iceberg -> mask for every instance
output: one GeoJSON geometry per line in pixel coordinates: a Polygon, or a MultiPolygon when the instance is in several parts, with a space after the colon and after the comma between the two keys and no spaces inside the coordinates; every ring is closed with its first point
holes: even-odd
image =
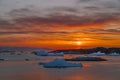
{"type": "Polygon", "coordinates": [[[58,53],[48,53],[48,56],[64,56],[64,53],[62,52],[58,53]]]}
{"type": "Polygon", "coordinates": [[[57,53],[48,53],[44,50],[42,50],[38,52],[33,52],[35,55],[40,56],[64,56],[64,53],[63,52],[57,53]]]}
{"type": "Polygon", "coordinates": [[[88,54],[88,56],[105,56],[106,54],[99,51],[95,53],[88,54]]]}
{"type": "Polygon", "coordinates": [[[120,56],[120,54],[115,52],[110,54],[108,55],[110,56],[120,56]]]}
{"type": "Polygon", "coordinates": [[[34,52],[35,55],[40,56],[47,56],[47,54],[45,50],[41,50],[38,52],[34,52]]]}
{"type": "Polygon", "coordinates": [[[81,62],[80,64],[74,63],[69,62],[64,60],[65,59],[54,59],[53,61],[45,63],[42,63],[42,65],[46,68],[62,68],[75,67],[82,67],[82,66],[81,62]]]}
{"type": "Polygon", "coordinates": [[[75,58],[70,59],[66,59],[64,60],[71,61],[106,61],[108,60],[98,57],[90,57],[84,56],[80,56],[75,58]]]}

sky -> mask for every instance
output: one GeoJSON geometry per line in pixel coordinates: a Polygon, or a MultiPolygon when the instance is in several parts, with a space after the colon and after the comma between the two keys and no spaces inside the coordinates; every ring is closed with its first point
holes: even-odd
{"type": "Polygon", "coordinates": [[[26,47],[34,47],[43,48],[62,49],[75,49],[82,48],[103,47],[120,47],[120,0],[0,0],[0,46],[5,46],[26,47]]]}

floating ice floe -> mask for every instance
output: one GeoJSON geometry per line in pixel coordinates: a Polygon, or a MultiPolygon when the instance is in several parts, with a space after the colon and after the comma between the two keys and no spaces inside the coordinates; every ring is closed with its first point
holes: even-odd
{"type": "Polygon", "coordinates": [[[69,59],[65,59],[68,61],[105,61],[107,60],[99,57],[91,57],[87,56],[89,57],[85,56],[80,56],[75,58],[69,59]]]}
{"type": "Polygon", "coordinates": [[[88,56],[105,56],[106,54],[99,51],[94,53],[88,54],[88,56]]]}
{"type": "Polygon", "coordinates": [[[47,56],[47,54],[45,50],[41,50],[38,52],[34,52],[35,55],[40,56],[47,56]]]}
{"type": "Polygon", "coordinates": [[[108,55],[110,56],[120,56],[120,54],[115,52],[110,54],[108,55]]]}
{"type": "Polygon", "coordinates": [[[63,52],[57,53],[48,53],[44,50],[39,51],[41,52],[34,52],[35,55],[40,56],[64,56],[64,53],[63,52]]]}
{"type": "Polygon", "coordinates": [[[58,53],[48,53],[48,56],[64,56],[64,53],[62,52],[58,53]]]}
{"type": "Polygon", "coordinates": [[[53,61],[45,63],[39,63],[41,64],[46,68],[62,68],[75,67],[82,67],[82,64],[81,63],[77,64],[78,63],[73,63],[66,61],[63,59],[54,59],[53,61]]]}

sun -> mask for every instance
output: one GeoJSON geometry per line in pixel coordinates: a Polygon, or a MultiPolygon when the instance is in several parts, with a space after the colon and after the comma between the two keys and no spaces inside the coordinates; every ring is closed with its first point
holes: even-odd
{"type": "Polygon", "coordinates": [[[78,44],[76,45],[81,45],[82,43],[83,42],[78,41],[74,43],[78,44]]]}

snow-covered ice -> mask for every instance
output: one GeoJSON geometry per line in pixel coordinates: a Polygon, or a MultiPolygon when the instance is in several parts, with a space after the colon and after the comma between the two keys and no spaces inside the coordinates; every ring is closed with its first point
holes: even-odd
{"type": "Polygon", "coordinates": [[[58,53],[48,53],[48,56],[64,56],[64,53],[62,52],[58,53]]]}
{"type": "Polygon", "coordinates": [[[44,50],[40,50],[39,52],[35,52],[34,51],[35,55],[40,56],[64,56],[64,53],[63,52],[57,53],[48,53],[44,50]]]}
{"type": "Polygon", "coordinates": [[[40,56],[47,56],[47,52],[44,50],[40,50],[39,52],[35,52],[35,55],[40,56]]]}
{"type": "Polygon", "coordinates": [[[88,56],[105,56],[106,54],[99,51],[94,53],[88,54],[88,56]]]}
{"type": "Polygon", "coordinates": [[[82,66],[81,62],[80,64],[74,63],[69,62],[64,60],[65,59],[61,59],[57,58],[58,59],[54,59],[53,61],[45,63],[42,63],[45,68],[61,68],[74,67],[82,67],[82,66]]]}
{"type": "Polygon", "coordinates": [[[110,54],[108,55],[110,56],[120,56],[120,54],[115,52],[110,54]]]}

